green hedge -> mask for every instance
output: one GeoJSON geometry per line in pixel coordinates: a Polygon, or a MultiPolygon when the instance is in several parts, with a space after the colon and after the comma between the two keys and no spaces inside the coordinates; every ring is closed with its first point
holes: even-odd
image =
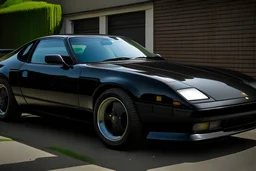
{"type": "Polygon", "coordinates": [[[24,2],[4,8],[0,9],[0,48],[16,48],[29,41],[42,36],[54,34],[58,34],[60,30],[62,16],[61,5],[49,4],[45,2],[24,2]]]}
{"type": "Polygon", "coordinates": [[[0,6],[6,2],[6,0],[0,0],[0,6]]]}
{"type": "Polygon", "coordinates": [[[35,1],[33,0],[0,0],[0,4],[2,4],[1,7],[1,8],[6,7],[20,3],[22,3],[28,1],[35,1]]]}

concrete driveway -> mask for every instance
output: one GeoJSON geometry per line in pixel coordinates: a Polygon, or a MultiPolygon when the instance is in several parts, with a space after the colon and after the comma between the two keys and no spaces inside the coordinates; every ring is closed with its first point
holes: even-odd
{"type": "Polygon", "coordinates": [[[35,116],[25,115],[19,122],[11,123],[0,122],[0,152],[0,171],[69,171],[92,170],[101,170],[136,171],[138,170],[143,171],[147,170],[154,171],[213,171],[256,171],[256,130],[237,135],[231,138],[210,143],[203,143],[195,144],[159,141],[148,141],[142,149],[130,151],[114,151],[108,149],[100,143],[95,134],[92,125],[67,120],[52,118],[48,119],[44,119],[35,116]],[[52,147],[58,147],[69,150],[73,152],[84,156],[95,161],[92,163],[73,158],[51,148],[52,147]]]}

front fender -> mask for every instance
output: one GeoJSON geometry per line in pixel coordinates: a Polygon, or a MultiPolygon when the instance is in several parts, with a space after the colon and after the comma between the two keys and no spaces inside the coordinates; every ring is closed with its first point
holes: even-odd
{"type": "Polygon", "coordinates": [[[87,67],[83,69],[83,71],[80,80],[80,96],[80,100],[87,100],[86,104],[81,102],[83,108],[87,106],[92,110],[93,102],[93,98],[95,94],[102,86],[109,85],[113,85],[113,87],[120,87],[129,92],[137,101],[141,101],[156,102],[156,96],[162,96],[166,98],[181,102],[187,106],[190,105],[182,98],[169,86],[163,82],[150,77],[132,72],[127,72],[97,68],[93,68],[87,67]],[[88,104],[88,100],[90,101],[88,104]]]}

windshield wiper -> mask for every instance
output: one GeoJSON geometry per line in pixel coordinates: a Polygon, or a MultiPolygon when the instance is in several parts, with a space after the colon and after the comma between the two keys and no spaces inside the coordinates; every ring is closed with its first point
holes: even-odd
{"type": "Polygon", "coordinates": [[[103,60],[104,61],[112,61],[125,60],[130,60],[132,58],[126,57],[117,57],[119,58],[114,58],[103,60]]]}
{"type": "Polygon", "coordinates": [[[145,57],[141,56],[143,57],[136,57],[132,59],[134,59],[147,58],[149,57],[145,57]]]}
{"type": "Polygon", "coordinates": [[[156,55],[152,57],[146,56],[148,57],[142,57],[144,56],[140,57],[136,57],[132,59],[141,59],[145,58],[148,59],[161,60],[159,59],[163,60],[163,58],[157,55],[156,55]]]}

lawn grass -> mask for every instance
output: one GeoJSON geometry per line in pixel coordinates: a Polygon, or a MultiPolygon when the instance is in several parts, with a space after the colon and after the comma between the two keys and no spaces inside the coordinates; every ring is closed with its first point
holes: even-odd
{"type": "Polygon", "coordinates": [[[12,139],[6,138],[0,138],[0,142],[4,142],[13,141],[12,139]]]}
{"type": "Polygon", "coordinates": [[[90,164],[95,164],[95,160],[87,156],[81,155],[74,152],[68,149],[63,148],[55,146],[53,147],[49,147],[50,149],[58,152],[65,155],[73,158],[76,159],[86,162],[90,164]]]}

